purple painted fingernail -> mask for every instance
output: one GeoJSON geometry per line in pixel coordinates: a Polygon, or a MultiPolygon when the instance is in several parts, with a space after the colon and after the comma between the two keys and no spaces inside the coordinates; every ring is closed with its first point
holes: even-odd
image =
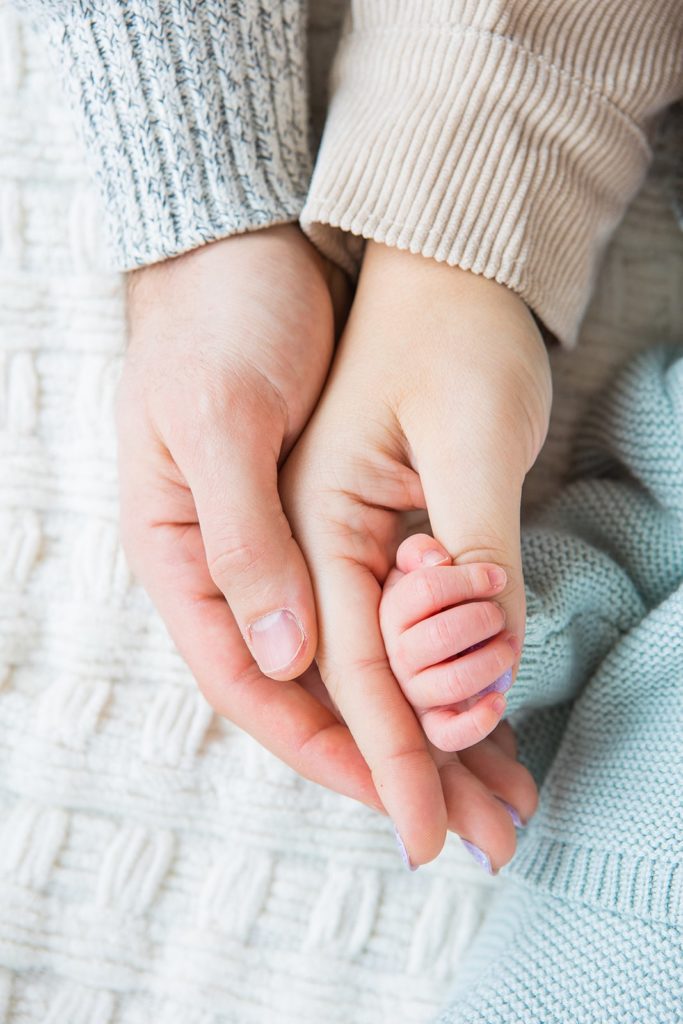
{"type": "Polygon", "coordinates": [[[526,827],[525,823],[522,820],[517,810],[511,805],[499,797],[495,797],[503,806],[510,816],[515,827],[522,829],[526,827]]]}
{"type": "Polygon", "coordinates": [[[414,871],[418,869],[419,865],[413,866],[410,861],[406,848],[395,824],[392,823],[396,840],[404,866],[411,871],[414,871]]]}
{"type": "Polygon", "coordinates": [[[466,840],[461,838],[461,842],[465,848],[479,865],[489,874],[493,874],[491,863],[487,854],[475,845],[466,840]]]}
{"type": "Polygon", "coordinates": [[[512,668],[510,668],[491,684],[482,690],[478,692],[477,696],[481,697],[492,692],[505,693],[512,687],[512,668]]]}

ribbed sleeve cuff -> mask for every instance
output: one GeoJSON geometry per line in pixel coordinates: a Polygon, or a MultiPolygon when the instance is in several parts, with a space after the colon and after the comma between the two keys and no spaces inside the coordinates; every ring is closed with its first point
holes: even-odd
{"type": "Polygon", "coordinates": [[[170,257],[212,240],[264,226],[299,219],[311,172],[308,130],[305,57],[305,6],[303,0],[239,0],[228,5],[217,0],[80,0],[69,4],[50,4],[55,44],[67,84],[81,113],[85,140],[101,188],[117,266],[124,270],[170,257]]]}
{"type": "Polygon", "coordinates": [[[547,327],[565,344],[573,344],[589,297],[596,264],[606,242],[645,175],[651,150],[641,128],[595,87],[507,37],[473,26],[421,24],[419,18],[406,25],[383,26],[378,16],[373,25],[354,30],[343,39],[335,66],[332,103],[308,198],[302,214],[302,225],[317,246],[352,273],[356,270],[365,238],[443,261],[499,281],[519,293],[547,327]]]}

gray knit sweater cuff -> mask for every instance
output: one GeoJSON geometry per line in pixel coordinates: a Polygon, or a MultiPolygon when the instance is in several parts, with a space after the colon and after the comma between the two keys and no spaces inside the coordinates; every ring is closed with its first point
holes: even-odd
{"type": "Polygon", "coordinates": [[[125,270],[174,256],[209,241],[269,225],[298,220],[311,175],[305,63],[305,0],[69,0],[23,0],[22,6],[47,14],[65,80],[82,115],[83,133],[102,193],[117,266],[125,270]]]}

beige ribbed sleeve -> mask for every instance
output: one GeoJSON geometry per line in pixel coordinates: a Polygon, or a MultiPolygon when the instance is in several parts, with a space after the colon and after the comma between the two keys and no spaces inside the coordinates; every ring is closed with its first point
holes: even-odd
{"type": "Polygon", "coordinates": [[[650,158],[650,138],[656,114],[683,92],[683,0],[353,0],[333,70],[331,107],[301,223],[317,246],[353,273],[357,268],[364,239],[372,239],[491,277],[517,291],[552,332],[568,345],[574,344],[601,252],[645,174],[650,158]]]}

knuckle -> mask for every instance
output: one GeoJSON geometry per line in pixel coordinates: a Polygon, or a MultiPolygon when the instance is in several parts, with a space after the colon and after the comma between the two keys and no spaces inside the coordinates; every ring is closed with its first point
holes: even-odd
{"type": "Polygon", "coordinates": [[[381,683],[386,683],[387,673],[390,671],[386,657],[377,655],[365,657],[359,656],[351,658],[342,665],[337,662],[323,656],[318,658],[318,665],[328,693],[337,704],[342,705],[344,691],[352,687],[356,687],[361,679],[365,689],[373,689],[375,677],[379,679],[381,683]]]}
{"type": "Polygon", "coordinates": [[[391,661],[391,669],[397,679],[401,680],[405,679],[409,672],[410,660],[410,646],[407,641],[404,634],[399,634],[387,648],[387,652],[391,661]]]}
{"type": "Polygon", "coordinates": [[[368,656],[357,656],[349,660],[348,669],[351,678],[355,680],[362,678],[368,682],[372,681],[376,677],[385,680],[388,669],[388,663],[384,654],[378,655],[368,656]]]}
{"type": "Polygon", "coordinates": [[[506,571],[514,571],[509,560],[510,553],[509,548],[498,535],[492,533],[483,533],[476,537],[465,537],[453,557],[454,564],[463,565],[478,563],[491,563],[502,566],[506,571]]]}
{"type": "Polygon", "coordinates": [[[440,604],[441,599],[443,592],[443,587],[439,578],[435,572],[423,572],[415,575],[413,583],[417,600],[419,606],[432,606],[440,604]]]}
{"type": "Polygon", "coordinates": [[[428,620],[427,639],[431,648],[439,650],[445,648],[449,648],[453,641],[453,634],[450,619],[444,615],[436,615],[428,620]]]}
{"type": "Polygon", "coordinates": [[[477,581],[477,572],[468,566],[458,567],[457,584],[457,598],[458,602],[466,602],[475,598],[478,592],[477,581]]]}
{"type": "Polygon", "coordinates": [[[454,662],[449,668],[446,675],[444,686],[449,703],[457,702],[463,699],[472,685],[472,673],[465,662],[454,662]]]}
{"type": "Polygon", "coordinates": [[[394,772],[397,765],[405,771],[407,777],[420,770],[424,770],[426,764],[432,759],[425,744],[421,743],[419,747],[411,747],[398,750],[390,754],[386,754],[381,763],[371,767],[371,774],[374,781],[383,781],[384,771],[389,765],[394,772]]]}
{"type": "Polygon", "coordinates": [[[210,575],[215,584],[222,589],[226,585],[235,583],[246,578],[252,579],[260,579],[263,574],[262,568],[265,557],[265,550],[257,544],[247,542],[235,536],[224,541],[206,557],[210,575]]]}
{"type": "Polygon", "coordinates": [[[501,607],[492,602],[479,602],[477,605],[478,623],[482,630],[489,632],[498,632],[502,626],[505,620],[505,616],[501,607]]]}
{"type": "Polygon", "coordinates": [[[489,581],[485,571],[480,568],[479,565],[462,566],[464,570],[461,580],[461,587],[463,594],[463,600],[474,599],[481,593],[481,591],[489,586],[489,581]]]}

